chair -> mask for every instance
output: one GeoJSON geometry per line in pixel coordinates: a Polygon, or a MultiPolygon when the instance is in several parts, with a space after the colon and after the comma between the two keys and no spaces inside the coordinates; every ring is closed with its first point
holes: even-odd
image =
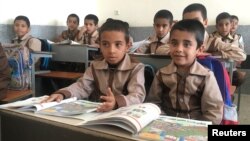
{"type": "Polygon", "coordinates": [[[148,94],[152,83],[155,75],[155,70],[151,65],[147,64],[145,64],[144,75],[145,79],[145,83],[144,87],[145,85],[146,95],[146,99],[148,94]]]}

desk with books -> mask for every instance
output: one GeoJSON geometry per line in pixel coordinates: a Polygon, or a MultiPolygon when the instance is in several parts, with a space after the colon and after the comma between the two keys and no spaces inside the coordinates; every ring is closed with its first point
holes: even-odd
{"type": "Polygon", "coordinates": [[[15,110],[11,110],[1,109],[0,112],[1,122],[0,120],[1,130],[1,140],[6,141],[22,140],[25,141],[63,141],[80,141],[84,140],[89,141],[96,140],[109,141],[114,140],[112,141],[117,141],[140,140],[135,138],[134,138],[127,132],[118,128],[112,127],[107,128],[107,126],[98,126],[98,128],[93,127],[87,127],[89,128],[74,126],[81,121],[80,120],[67,118],[56,117],[52,116],[40,115],[28,112],[20,112],[15,110]]]}

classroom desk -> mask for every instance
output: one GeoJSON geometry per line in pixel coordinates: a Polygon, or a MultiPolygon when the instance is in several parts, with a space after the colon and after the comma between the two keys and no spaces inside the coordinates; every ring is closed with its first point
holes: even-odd
{"type": "Polygon", "coordinates": [[[50,116],[40,115],[28,112],[21,112],[13,110],[0,109],[0,121],[1,131],[0,133],[1,141],[13,141],[17,140],[24,141],[94,141],[98,140],[103,141],[118,141],[139,140],[132,137],[132,135],[125,131],[111,126],[85,127],[80,127],[74,126],[81,121],[76,119],[65,118],[50,116]]]}
{"type": "Polygon", "coordinates": [[[168,65],[168,63],[169,65],[171,61],[171,57],[166,55],[162,55],[150,54],[132,53],[130,54],[129,55],[135,58],[139,61],[145,64],[148,64],[154,67],[156,71],[161,68],[168,65]]]}
{"type": "Polygon", "coordinates": [[[89,60],[89,51],[98,51],[98,48],[87,46],[89,45],[66,45],[52,44],[52,52],[56,53],[54,55],[53,53],[52,60],[55,61],[72,62],[85,63],[85,69],[87,68],[90,61],[89,60]]]}

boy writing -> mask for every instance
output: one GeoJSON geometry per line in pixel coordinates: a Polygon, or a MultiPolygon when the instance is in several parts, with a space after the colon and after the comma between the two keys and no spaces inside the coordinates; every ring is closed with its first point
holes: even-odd
{"type": "Polygon", "coordinates": [[[67,23],[66,21],[68,29],[62,32],[61,35],[58,36],[56,40],[56,42],[60,42],[66,40],[70,40],[75,41],[76,38],[79,32],[78,28],[79,24],[79,20],[80,22],[78,15],[74,14],[69,14],[71,15],[68,15],[67,19],[67,23]]]}
{"type": "Polygon", "coordinates": [[[117,108],[134,104],[142,103],[145,97],[144,78],[144,65],[135,61],[126,53],[128,49],[129,45],[129,27],[128,23],[118,20],[109,19],[101,26],[99,34],[99,39],[100,49],[103,56],[102,59],[93,61],[90,67],[85,71],[84,76],[80,80],[73,84],[68,87],[61,89],[50,96],[45,102],[54,101],[54,100],[59,101],[65,98],[72,97],[76,96],[79,99],[88,98],[92,101],[104,101],[102,105],[96,111],[102,112],[109,111],[117,108]]]}
{"type": "Polygon", "coordinates": [[[167,44],[168,40],[168,34],[171,28],[171,26],[173,22],[173,16],[171,12],[167,10],[160,10],[155,14],[154,18],[154,22],[153,26],[154,28],[155,34],[154,34],[147,39],[149,42],[149,44],[147,44],[138,48],[136,51],[136,52],[143,53],[149,53],[156,54],[154,53],[160,54],[163,52],[160,50],[158,51],[161,47],[162,46],[167,44]]]}
{"type": "Polygon", "coordinates": [[[199,21],[195,20],[183,20],[176,23],[171,29],[170,34],[169,43],[170,53],[172,60],[171,64],[167,66],[162,68],[157,72],[152,84],[149,94],[148,100],[156,103],[160,106],[162,110],[166,115],[201,120],[208,120],[213,122],[213,124],[220,124],[222,119],[223,109],[223,100],[213,72],[208,69],[204,67],[196,61],[196,57],[198,53],[202,50],[205,30],[203,25],[199,21]]]}
{"type": "Polygon", "coordinates": [[[92,14],[88,14],[90,15],[85,16],[84,22],[84,26],[81,27],[80,31],[77,36],[76,41],[82,44],[86,44],[90,45],[94,47],[99,47],[98,42],[97,44],[98,34],[98,30],[97,32],[98,26],[98,22],[99,20],[97,16],[92,14]]]}

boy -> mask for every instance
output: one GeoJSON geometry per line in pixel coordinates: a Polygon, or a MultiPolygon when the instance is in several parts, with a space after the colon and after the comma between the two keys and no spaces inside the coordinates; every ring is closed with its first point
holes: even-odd
{"type": "Polygon", "coordinates": [[[98,22],[99,20],[97,16],[92,14],[88,14],[90,15],[85,16],[84,22],[84,26],[82,26],[80,32],[78,34],[77,39],[76,41],[82,44],[86,44],[90,45],[94,47],[99,47],[97,40],[98,38],[98,30],[97,32],[98,26],[98,22]]]}
{"type": "Polygon", "coordinates": [[[128,23],[119,20],[109,19],[101,26],[99,34],[100,48],[103,58],[98,60],[94,60],[89,68],[85,71],[84,76],[75,83],[65,88],[61,89],[50,96],[46,101],[47,102],[57,100],[55,101],[59,101],[65,98],[72,97],[76,96],[79,99],[87,98],[92,101],[101,101],[104,103],[96,110],[99,112],[104,112],[112,110],[117,108],[134,104],[142,103],[145,97],[144,76],[144,65],[131,58],[127,53],[129,46],[129,27],[128,23]]]}
{"type": "Polygon", "coordinates": [[[71,15],[68,15],[67,19],[67,23],[66,21],[68,29],[62,32],[60,36],[58,38],[57,36],[56,42],[58,42],[66,40],[70,40],[75,41],[76,38],[79,32],[78,28],[79,24],[79,19],[78,15],[74,14],[69,14],[71,15]]]}
{"type": "MultiPolygon", "coordinates": [[[[217,38],[221,38],[222,41],[226,43],[231,43],[233,45],[237,46],[243,50],[245,50],[240,46],[238,38],[239,39],[238,35],[233,36],[230,34],[231,28],[231,16],[230,14],[226,12],[221,12],[216,18],[216,27],[217,31],[213,32],[212,35],[212,36],[217,38]]],[[[234,68],[232,81],[232,85],[237,86],[237,87],[241,85],[245,79],[244,76],[241,71],[240,71],[235,68],[234,68]]],[[[235,66],[240,66],[241,61],[235,61],[235,66]]]]}
{"type": "MultiPolygon", "coordinates": [[[[244,51],[237,46],[233,44],[229,43],[224,43],[221,39],[221,38],[210,36],[209,36],[207,32],[205,33],[204,46],[205,44],[204,49],[205,52],[203,52],[199,55],[219,55],[223,57],[221,58],[229,59],[229,58],[234,60],[235,61],[243,61],[246,59],[246,55],[244,51]]],[[[205,6],[201,4],[197,3],[194,3],[189,5],[184,9],[183,14],[183,19],[195,19],[201,22],[204,26],[206,29],[208,21],[207,16],[207,12],[205,6]]]]}
{"type": "Polygon", "coordinates": [[[7,58],[3,50],[1,43],[0,44],[0,67],[1,65],[0,70],[0,100],[6,97],[8,85],[10,81],[10,77],[11,73],[10,67],[9,67],[7,58]]]}
{"type": "Polygon", "coordinates": [[[157,72],[152,84],[149,94],[148,100],[156,103],[160,106],[162,110],[166,115],[201,120],[208,120],[213,122],[213,124],[220,124],[222,119],[223,109],[223,100],[216,80],[214,75],[212,71],[204,67],[196,61],[196,57],[198,53],[202,50],[205,30],[203,25],[199,21],[195,20],[183,20],[176,23],[172,28],[170,32],[169,45],[170,50],[170,54],[172,58],[171,64],[167,66],[162,68],[157,72]]]}
{"type": "Polygon", "coordinates": [[[147,39],[149,42],[149,44],[147,44],[138,48],[136,51],[136,52],[143,53],[149,53],[153,54],[158,53],[156,54],[161,54],[162,52],[160,48],[163,48],[160,46],[166,45],[168,41],[168,34],[171,28],[171,26],[173,22],[173,16],[171,12],[167,10],[161,10],[157,12],[154,17],[154,22],[153,26],[155,31],[155,34],[151,36],[147,39]],[[160,51],[157,50],[160,49],[160,51]]]}
{"type": "Polygon", "coordinates": [[[231,22],[232,28],[231,26],[230,34],[234,37],[232,38],[237,38],[238,36],[239,46],[239,47],[243,49],[244,51],[244,44],[243,37],[239,34],[236,33],[236,32],[238,28],[238,24],[239,20],[237,16],[235,15],[231,15],[231,22]]]}

